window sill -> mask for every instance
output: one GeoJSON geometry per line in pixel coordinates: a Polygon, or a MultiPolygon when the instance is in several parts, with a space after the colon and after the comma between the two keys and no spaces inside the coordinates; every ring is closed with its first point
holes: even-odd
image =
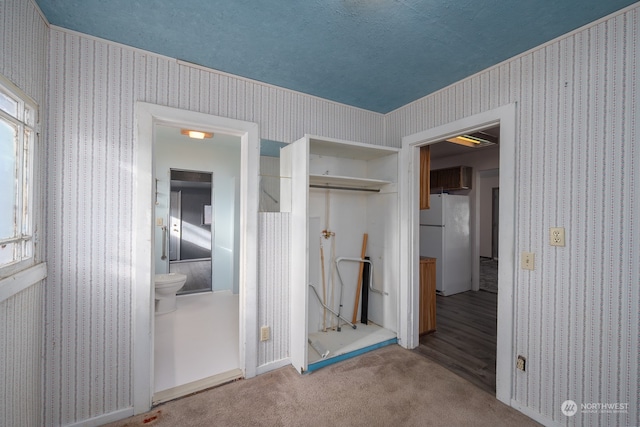
{"type": "Polygon", "coordinates": [[[40,282],[47,277],[47,264],[43,262],[30,267],[0,280],[0,303],[33,285],[40,282]]]}

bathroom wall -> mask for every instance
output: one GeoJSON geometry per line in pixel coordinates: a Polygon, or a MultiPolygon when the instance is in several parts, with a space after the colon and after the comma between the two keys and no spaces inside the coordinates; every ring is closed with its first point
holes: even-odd
{"type": "Polygon", "coordinates": [[[515,259],[522,251],[535,252],[535,271],[515,270],[512,286],[514,291],[514,345],[511,361],[521,354],[527,358],[526,372],[515,371],[512,387],[512,405],[547,425],[640,425],[640,390],[638,386],[640,307],[640,232],[640,164],[638,106],[640,95],[640,2],[632,7],[457,83],[390,113],[386,118],[386,138],[389,145],[400,146],[402,137],[508,104],[517,103],[515,176],[502,178],[515,180],[515,259]],[[560,410],[561,403],[569,398],[577,403],[621,403],[629,405],[626,413],[579,413],[569,419],[560,410]],[[566,247],[549,247],[549,227],[566,227],[566,247]]]}
{"type": "MultiPolygon", "coordinates": [[[[156,218],[163,218],[163,224],[169,224],[170,168],[213,173],[212,201],[213,205],[212,250],[212,287],[214,291],[231,290],[237,294],[239,290],[239,231],[239,211],[240,138],[226,135],[214,135],[213,139],[195,140],[179,134],[179,129],[156,126],[155,157],[157,188],[156,218]]],[[[169,260],[161,260],[162,248],[162,229],[156,225],[155,256],[156,272],[169,272],[169,260]]]]}
{"type": "MultiPolygon", "coordinates": [[[[259,123],[261,139],[290,142],[307,133],[383,145],[384,133],[384,116],[222,73],[180,64],[175,60],[58,28],[53,26],[50,33],[49,100],[47,107],[51,111],[47,152],[48,180],[50,189],[49,211],[57,216],[48,222],[47,233],[50,237],[49,263],[57,268],[47,284],[45,310],[46,336],[44,425],[58,425],[84,421],[101,422],[130,414],[134,389],[132,365],[132,291],[137,285],[132,276],[134,225],[133,204],[136,183],[134,106],[136,100],[259,123]]],[[[276,310],[283,302],[278,299],[259,307],[259,316],[276,310]]],[[[285,350],[258,356],[267,365],[270,357],[280,358],[285,350]]],[[[284,345],[288,341],[273,337],[284,345]]]]}
{"type": "MultiPolygon", "coordinates": [[[[0,301],[0,385],[0,426],[43,426],[42,407],[43,371],[42,366],[44,317],[42,312],[45,282],[20,283],[27,288],[0,301]]],[[[34,187],[34,225],[39,237],[34,249],[37,263],[44,261],[47,242],[47,235],[45,226],[46,164],[45,158],[46,144],[46,92],[49,34],[48,24],[32,0],[5,0],[0,3],[0,14],[4,15],[0,27],[0,73],[33,99],[40,107],[40,122],[44,129],[35,148],[34,187]]]]}

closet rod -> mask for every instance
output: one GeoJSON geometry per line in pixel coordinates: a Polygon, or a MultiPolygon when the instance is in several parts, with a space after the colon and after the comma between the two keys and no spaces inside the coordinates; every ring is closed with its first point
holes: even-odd
{"type": "Polygon", "coordinates": [[[327,189],[342,190],[353,191],[374,192],[380,192],[380,189],[359,188],[347,187],[336,186],[320,185],[310,184],[309,186],[310,188],[327,189]]]}

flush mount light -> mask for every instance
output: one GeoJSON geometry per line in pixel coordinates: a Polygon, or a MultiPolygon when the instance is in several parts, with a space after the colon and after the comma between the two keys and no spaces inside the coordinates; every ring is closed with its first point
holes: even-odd
{"type": "Polygon", "coordinates": [[[461,135],[448,139],[445,141],[449,142],[469,147],[476,148],[485,146],[495,144],[496,142],[470,135],[461,135]]]}
{"type": "Polygon", "coordinates": [[[197,139],[211,138],[213,137],[213,133],[208,132],[200,131],[185,129],[181,129],[181,134],[189,136],[190,138],[197,139]]]}

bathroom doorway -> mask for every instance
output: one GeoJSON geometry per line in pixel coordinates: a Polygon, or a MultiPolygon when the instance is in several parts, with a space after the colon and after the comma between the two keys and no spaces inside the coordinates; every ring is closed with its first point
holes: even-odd
{"type": "Polygon", "coordinates": [[[170,313],[155,315],[154,350],[154,403],[160,403],[206,387],[210,387],[242,376],[239,351],[239,287],[237,281],[239,270],[238,235],[240,218],[237,203],[239,195],[241,141],[239,137],[221,132],[207,132],[208,138],[193,138],[181,127],[156,123],[154,144],[155,176],[157,187],[155,215],[156,227],[164,239],[166,232],[170,238],[162,240],[162,247],[155,252],[156,273],[179,273],[187,275],[187,281],[176,297],[176,310],[170,313]]]}
{"type": "Polygon", "coordinates": [[[188,170],[170,169],[169,223],[168,227],[169,237],[169,272],[185,274],[188,278],[184,285],[176,294],[181,295],[212,291],[212,205],[213,173],[188,170]]]}
{"type": "MultiPolygon", "coordinates": [[[[250,122],[143,102],[136,102],[135,142],[137,146],[135,160],[136,182],[136,194],[134,206],[136,229],[134,243],[135,262],[133,296],[135,315],[133,324],[135,345],[133,365],[134,388],[133,399],[134,413],[139,414],[149,410],[154,400],[154,292],[153,283],[156,264],[155,256],[162,242],[162,225],[154,214],[159,190],[156,179],[154,153],[155,152],[155,124],[166,124],[180,129],[185,126],[196,127],[240,138],[240,174],[234,185],[240,186],[239,197],[233,202],[242,227],[232,232],[237,243],[234,253],[237,257],[238,273],[231,283],[238,288],[239,307],[238,324],[239,334],[237,362],[239,366],[240,377],[250,378],[256,375],[258,339],[257,292],[258,250],[257,237],[259,194],[259,153],[260,141],[258,124],[250,122]]],[[[218,384],[231,380],[219,377],[214,381],[218,384]]],[[[214,386],[200,383],[198,389],[214,386]]],[[[180,147],[174,147],[174,153],[180,153],[180,147]]],[[[212,328],[211,324],[202,326],[212,328]]]]}

